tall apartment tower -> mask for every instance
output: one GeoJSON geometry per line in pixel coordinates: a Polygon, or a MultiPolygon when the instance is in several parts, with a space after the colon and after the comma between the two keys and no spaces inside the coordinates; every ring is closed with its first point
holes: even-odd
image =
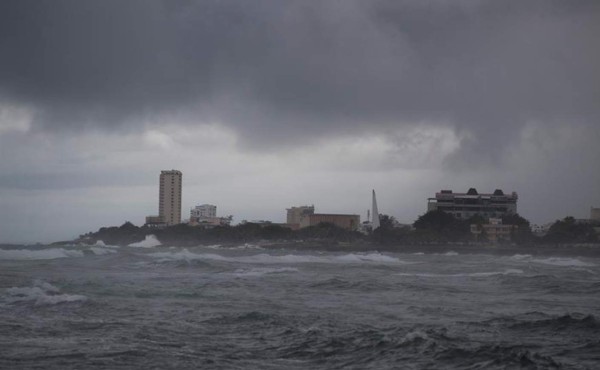
{"type": "Polygon", "coordinates": [[[169,225],[173,225],[181,223],[181,208],[182,186],[182,172],[175,170],[167,170],[165,171],[161,171],[160,178],[159,203],[159,215],[162,221],[169,225]]]}

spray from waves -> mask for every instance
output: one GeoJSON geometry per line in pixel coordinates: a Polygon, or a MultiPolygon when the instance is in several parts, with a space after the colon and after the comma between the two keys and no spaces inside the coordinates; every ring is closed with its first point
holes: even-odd
{"type": "Polygon", "coordinates": [[[0,250],[0,259],[5,260],[41,260],[76,257],[84,257],[84,252],[77,250],[72,250],[61,248],[51,248],[47,249],[40,249],[36,250],[26,249],[0,250]]]}
{"type": "Polygon", "coordinates": [[[260,254],[248,256],[227,257],[218,254],[208,253],[193,253],[186,249],[176,252],[164,252],[150,253],[149,256],[159,259],[159,262],[175,261],[182,260],[188,261],[197,260],[211,260],[232,262],[268,264],[275,263],[285,263],[289,264],[302,263],[368,263],[391,264],[406,264],[410,263],[401,260],[397,258],[377,253],[362,254],[326,255],[319,256],[307,255],[298,255],[294,254],[280,255],[260,254]]]}
{"type": "Polygon", "coordinates": [[[507,269],[503,271],[480,272],[470,273],[446,274],[418,273],[398,273],[394,275],[403,276],[419,277],[430,278],[437,278],[460,277],[486,277],[502,275],[510,275],[521,274],[524,272],[519,269],[507,269]]]}
{"type": "Polygon", "coordinates": [[[271,274],[292,273],[300,271],[296,268],[288,267],[283,267],[281,268],[262,268],[242,269],[236,270],[233,274],[237,277],[254,277],[267,275],[271,274]]]}
{"type": "Polygon", "coordinates": [[[2,297],[2,301],[7,304],[32,303],[36,306],[45,305],[53,305],[62,303],[87,301],[87,297],[82,295],[64,294],[60,294],[60,289],[46,282],[40,281],[35,281],[32,287],[14,287],[6,289],[5,293],[2,297]]]}
{"type": "Polygon", "coordinates": [[[155,235],[149,234],[151,235],[146,235],[145,240],[138,242],[129,244],[128,246],[130,247],[151,248],[162,245],[162,243],[157,239],[155,235]]]}

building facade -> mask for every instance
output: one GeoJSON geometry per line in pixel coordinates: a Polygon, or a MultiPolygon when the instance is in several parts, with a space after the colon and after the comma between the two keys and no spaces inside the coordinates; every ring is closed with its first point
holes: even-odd
{"type": "Polygon", "coordinates": [[[596,221],[600,222],[600,208],[596,208],[592,207],[590,209],[590,220],[596,221]]]}
{"type": "Polygon", "coordinates": [[[181,223],[181,210],[182,188],[182,172],[175,170],[168,170],[164,171],[161,171],[160,177],[159,196],[159,216],[167,226],[173,225],[181,223]]]}
{"type": "Polygon", "coordinates": [[[167,226],[161,217],[156,215],[152,215],[150,216],[146,216],[145,221],[145,225],[146,227],[155,228],[163,228],[167,226]]]}
{"type": "Polygon", "coordinates": [[[288,226],[294,230],[299,229],[302,222],[302,219],[314,214],[314,205],[310,206],[306,206],[292,207],[287,209],[287,217],[286,222],[288,226]]]}
{"type": "Polygon", "coordinates": [[[315,226],[321,223],[330,223],[347,230],[356,231],[360,224],[360,216],[353,214],[311,214],[306,216],[301,219],[300,228],[315,226]]]}
{"type": "Polygon", "coordinates": [[[189,225],[194,226],[198,226],[208,228],[219,226],[229,226],[232,220],[232,216],[224,217],[217,217],[217,206],[208,204],[203,204],[192,208],[190,212],[190,216],[189,225]]]}
{"type": "Polygon", "coordinates": [[[203,204],[195,207],[191,209],[190,215],[190,219],[194,218],[198,219],[205,218],[211,218],[216,217],[217,211],[217,207],[214,205],[207,204],[203,204]]]}
{"type": "Polygon", "coordinates": [[[490,218],[488,224],[478,225],[474,224],[470,225],[471,229],[471,233],[475,235],[479,241],[485,241],[480,239],[482,234],[483,234],[488,241],[495,243],[500,242],[507,242],[511,241],[513,233],[518,229],[518,225],[509,225],[503,224],[501,219],[497,218],[490,218]]]}
{"type": "Polygon", "coordinates": [[[517,213],[517,203],[518,197],[516,191],[508,195],[504,194],[502,190],[498,189],[489,194],[485,193],[479,194],[476,189],[472,188],[466,193],[455,193],[451,190],[442,190],[438,193],[436,193],[435,198],[428,198],[428,205],[427,210],[430,211],[440,210],[450,214],[459,219],[468,219],[475,215],[480,215],[487,218],[499,218],[505,215],[517,213]]]}

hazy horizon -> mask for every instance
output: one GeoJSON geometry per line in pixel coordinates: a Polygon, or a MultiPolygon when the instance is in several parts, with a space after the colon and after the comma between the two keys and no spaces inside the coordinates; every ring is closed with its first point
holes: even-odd
{"type": "Polygon", "coordinates": [[[285,222],[285,208],[308,204],[321,213],[357,213],[364,220],[375,188],[380,211],[408,224],[426,211],[427,199],[443,188],[463,193],[473,186],[482,194],[500,190],[519,193],[518,213],[538,225],[567,217],[588,218],[591,206],[600,207],[600,49],[596,44],[600,29],[600,1],[423,1],[317,2],[295,1],[6,1],[0,3],[0,243],[48,242],[69,239],[104,226],[118,226],[128,220],[140,226],[147,215],[158,214],[158,178],[161,170],[177,169],[183,172],[182,218],[189,218],[189,208],[206,202],[218,206],[218,215],[234,215],[234,223],[246,219],[285,222]]]}

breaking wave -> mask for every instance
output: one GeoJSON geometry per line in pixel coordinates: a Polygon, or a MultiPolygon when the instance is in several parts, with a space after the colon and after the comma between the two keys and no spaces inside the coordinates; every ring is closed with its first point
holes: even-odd
{"type": "Polygon", "coordinates": [[[209,260],[233,262],[252,263],[268,264],[273,263],[287,263],[291,264],[298,263],[370,263],[393,264],[405,264],[409,263],[393,257],[377,253],[361,254],[349,253],[351,254],[322,256],[289,254],[287,255],[279,255],[261,254],[246,256],[229,257],[211,253],[193,253],[186,249],[176,252],[164,252],[150,253],[149,256],[159,259],[159,261],[171,261],[184,260],[188,261],[195,260],[209,260]]]}
{"type": "Polygon", "coordinates": [[[5,290],[5,295],[2,297],[4,302],[9,304],[28,303],[32,303],[37,306],[42,305],[53,305],[61,303],[86,301],[87,297],[82,295],[64,294],[60,294],[60,289],[53,285],[42,281],[35,281],[32,287],[13,287],[5,290]]]}
{"type": "Polygon", "coordinates": [[[525,329],[529,330],[536,329],[541,329],[555,331],[563,331],[569,329],[591,330],[595,331],[600,329],[600,322],[592,315],[585,315],[574,313],[546,319],[523,321],[512,324],[510,327],[514,329],[525,329]]]}
{"type": "Polygon", "coordinates": [[[250,277],[261,276],[271,274],[291,273],[300,271],[296,268],[288,267],[283,267],[281,268],[262,268],[242,269],[236,270],[233,274],[237,277],[250,277]]]}
{"type": "Polygon", "coordinates": [[[145,239],[142,241],[134,243],[129,244],[128,246],[130,247],[151,248],[162,245],[162,243],[157,239],[155,235],[149,234],[151,235],[146,235],[145,239]]]}
{"type": "Polygon", "coordinates": [[[108,249],[105,247],[90,247],[90,250],[96,255],[100,255],[113,254],[118,252],[113,249],[108,249]]]}
{"type": "Polygon", "coordinates": [[[94,245],[95,247],[110,248],[120,248],[119,246],[111,245],[109,245],[105,244],[103,240],[97,240],[95,244],[94,245]]]}
{"type": "Polygon", "coordinates": [[[559,266],[568,266],[583,267],[596,266],[593,264],[584,262],[578,259],[574,258],[568,258],[548,257],[550,258],[538,259],[532,259],[531,261],[536,263],[543,264],[559,266]]]}
{"type": "Polygon", "coordinates": [[[412,276],[417,277],[436,278],[443,277],[441,278],[450,277],[485,277],[501,275],[510,275],[521,274],[524,272],[519,269],[507,269],[503,271],[480,272],[470,273],[446,274],[420,273],[400,273],[394,274],[400,276],[412,276]]]}
{"type": "Polygon", "coordinates": [[[72,250],[61,248],[52,248],[48,249],[44,249],[34,250],[28,249],[0,250],[0,259],[7,260],[41,260],[76,257],[84,257],[84,252],[77,250],[72,250]]]}
{"type": "Polygon", "coordinates": [[[517,254],[513,256],[512,255],[511,259],[523,262],[531,262],[541,264],[557,266],[576,267],[586,267],[595,266],[595,264],[585,262],[580,260],[576,258],[560,257],[536,258],[527,254],[523,255],[517,254]]]}

